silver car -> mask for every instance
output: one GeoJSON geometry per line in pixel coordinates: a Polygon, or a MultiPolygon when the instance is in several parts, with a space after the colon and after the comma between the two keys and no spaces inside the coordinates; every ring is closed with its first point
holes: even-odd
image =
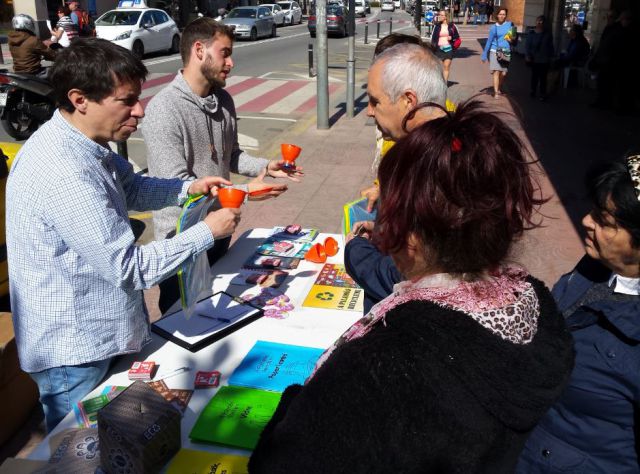
{"type": "Polygon", "coordinates": [[[296,1],[282,1],[277,3],[282,9],[285,14],[285,24],[293,25],[302,23],[302,11],[299,5],[296,1]]]}
{"type": "Polygon", "coordinates": [[[261,37],[276,37],[276,27],[273,16],[269,8],[261,6],[248,6],[246,7],[239,7],[232,9],[222,22],[225,24],[234,27],[234,31],[236,38],[247,38],[253,41],[261,37]]]}

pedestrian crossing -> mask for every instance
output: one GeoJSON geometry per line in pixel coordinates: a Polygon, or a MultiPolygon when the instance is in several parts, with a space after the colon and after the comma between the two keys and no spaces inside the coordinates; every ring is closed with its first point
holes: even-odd
{"type": "MultiPolygon", "coordinates": [[[[315,108],[317,101],[317,86],[315,80],[294,80],[272,79],[248,76],[231,76],[227,81],[226,89],[234,99],[236,110],[238,114],[257,113],[275,115],[300,116],[315,108]]],[[[174,79],[176,73],[151,73],[143,86],[141,101],[145,108],[151,98],[174,79]]],[[[330,98],[344,88],[341,82],[330,82],[329,87],[330,98]]]]}

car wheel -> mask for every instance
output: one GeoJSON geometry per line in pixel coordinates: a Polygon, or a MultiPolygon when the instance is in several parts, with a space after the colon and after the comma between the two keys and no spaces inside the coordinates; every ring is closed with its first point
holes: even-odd
{"type": "Polygon", "coordinates": [[[179,52],[180,46],[180,38],[178,35],[174,35],[172,39],[171,47],[170,49],[170,53],[175,54],[179,52]]]}
{"type": "Polygon", "coordinates": [[[255,27],[251,29],[250,36],[250,40],[253,41],[257,40],[258,35],[257,34],[257,30],[255,27]]]}
{"type": "Polygon", "coordinates": [[[276,26],[275,23],[272,27],[272,30],[271,37],[274,38],[277,36],[276,26]]]}
{"type": "Polygon", "coordinates": [[[138,59],[142,59],[144,55],[144,46],[143,44],[140,40],[136,40],[133,45],[132,48],[132,52],[134,56],[138,59]]]}

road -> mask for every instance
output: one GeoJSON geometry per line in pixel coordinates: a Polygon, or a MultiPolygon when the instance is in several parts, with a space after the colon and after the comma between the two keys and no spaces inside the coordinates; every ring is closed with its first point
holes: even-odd
{"type": "MultiPolygon", "coordinates": [[[[305,22],[299,25],[278,28],[276,37],[253,42],[235,41],[233,55],[235,65],[227,87],[234,98],[240,119],[239,126],[242,146],[250,153],[268,155],[274,149],[273,142],[297,123],[315,115],[315,79],[309,78],[308,49],[309,44],[315,45],[315,40],[310,38],[305,22]]],[[[346,76],[347,38],[330,37],[328,42],[330,95],[330,115],[338,114],[344,109],[346,76]]],[[[147,55],[144,61],[150,73],[142,95],[145,104],[156,93],[170,81],[182,63],[179,55],[163,54],[147,55]]],[[[381,20],[381,37],[389,32],[388,20],[392,18],[394,31],[411,31],[410,18],[404,11],[380,12],[374,9],[367,17],[367,21],[381,20]]],[[[356,29],[356,66],[358,77],[363,78],[371,58],[373,44],[363,45],[364,19],[358,18],[356,29]]],[[[139,130],[129,140],[129,154],[137,169],[146,170],[146,158],[141,134],[139,130]]],[[[376,27],[372,24],[369,29],[370,42],[375,38],[376,27]]],[[[0,141],[14,141],[1,130],[0,141]]],[[[357,89],[356,99],[364,92],[357,89]]]]}

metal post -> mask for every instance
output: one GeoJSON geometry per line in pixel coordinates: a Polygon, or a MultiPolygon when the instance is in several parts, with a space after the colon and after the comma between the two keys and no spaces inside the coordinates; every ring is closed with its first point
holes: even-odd
{"type": "Polygon", "coordinates": [[[392,21],[390,18],[389,23],[389,35],[393,34],[392,33],[392,21]]]}
{"type": "Polygon", "coordinates": [[[416,28],[420,32],[421,25],[423,13],[422,15],[422,2],[420,1],[416,1],[415,3],[414,20],[414,24],[416,28]]]}
{"type": "Polygon", "coordinates": [[[379,39],[380,37],[380,21],[378,18],[376,21],[376,38],[379,39]]]}
{"type": "Polygon", "coordinates": [[[368,44],[368,22],[365,23],[364,36],[364,44],[368,44]]]}
{"type": "Polygon", "coordinates": [[[124,158],[128,160],[128,151],[127,140],[123,141],[117,142],[117,153],[124,158]]]}
{"type": "Polygon", "coordinates": [[[355,0],[348,0],[348,25],[349,29],[348,48],[347,71],[347,89],[346,108],[347,116],[351,119],[354,115],[355,85],[355,0]]]}
{"type": "Polygon", "coordinates": [[[329,105],[328,82],[328,50],[327,27],[326,21],[327,13],[327,0],[317,0],[316,5],[317,69],[317,129],[329,129],[329,105]]]}
{"type": "Polygon", "coordinates": [[[313,66],[313,43],[309,43],[308,46],[308,65],[309,69],[308,73],[310,78],[315,76],[315,72],[313,66]]]}
{"type": "Polygon", "coordinates": [[[4,61],[2,49],[2,43],[0,40],[0,64],[4,64],[4,61]]]}

